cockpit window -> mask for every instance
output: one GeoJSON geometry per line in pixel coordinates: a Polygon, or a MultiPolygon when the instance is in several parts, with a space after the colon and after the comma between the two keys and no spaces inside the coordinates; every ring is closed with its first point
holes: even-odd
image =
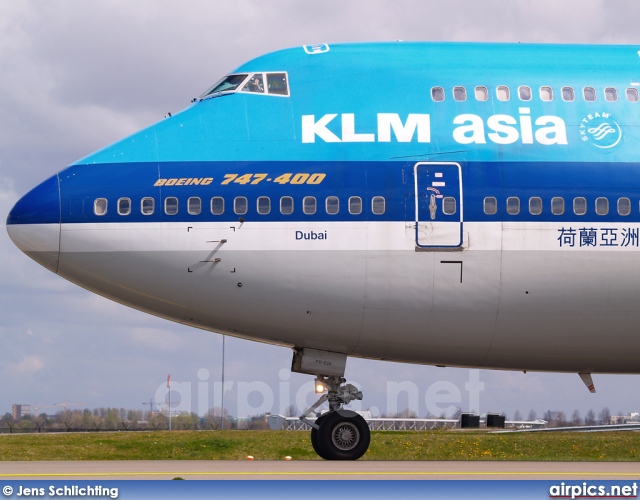
{"type": "Polygon", "coordinates": [[[248,75],[246,74],[231,74],[233,75],[228,75],[223,78],[208,90],[200,97],[201,99],[216,93],[227,92],[232,92],[236,91],[238,87],[242,84],[248,75]]]}
{"type": "Polygon", "coordinates": [[[242,92],[264,93],[264,88],[263,77],[262,73],[254,73],[249,79],[242,89],[242,92]]]}
{"type": "Polygon", "coordinates": [[[273,94],[287,96],[289,95],[287,77],[287,73],[267,73],[268,94],[273,94]]]}
{"type": "Polygon", "coordinates": [[[275,95],[289,97],[288,77],[286,72],[280,72],[264,73],[263,72],[250,74],[238,74],[228,75],[218,82],[200,97],[200,100],[221,95],[238,92],[246,93],[275,95]]]}

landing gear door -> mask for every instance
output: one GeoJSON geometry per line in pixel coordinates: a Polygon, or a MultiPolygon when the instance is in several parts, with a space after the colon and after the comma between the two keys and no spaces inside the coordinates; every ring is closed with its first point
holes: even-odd
{"type": "Polygon", "coordinates": [[[414,166],[415,186],[416,214],[416,243],[418,247],[425,248],[447,247],[452,248],[461,247],[463,242],[462,172],[459,164],[451,162],[420,162],[414,166]]]}

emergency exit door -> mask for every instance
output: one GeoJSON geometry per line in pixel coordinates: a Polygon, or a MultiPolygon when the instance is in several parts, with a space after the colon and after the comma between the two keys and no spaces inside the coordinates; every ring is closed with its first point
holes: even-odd
{"type": "Polygon", "coordinates": [[[448,162],[420,162],[414,166],[415,186],[416,214],[416,243],[418,247],[448,247],[453,248],[462,246],[463,236],[462,170],[458,163],[448,162]]]}

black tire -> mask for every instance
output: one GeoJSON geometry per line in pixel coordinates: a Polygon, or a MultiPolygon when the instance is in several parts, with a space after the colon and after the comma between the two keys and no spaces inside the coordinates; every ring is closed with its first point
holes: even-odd
{"type": "MultiPolygon", "coordinates": [[[[315,451],[320,457],[324,459],[329,459],[325,455],[323,450],[320,445],[318,439],[318,435],[319,431],[312,427],[311,432],[311,442],[313,447],[315,451]]],[[[315,422],[318,426],[323,421],[326,415],[322,415],[315,420],[315,422]]]]}
{"type": "Polygon", "coordinates": [[[367,450],[370,443],[370,432],[367,424],[363,417],[351,411],[338,410],[325,415],[317,435],[317,440],[318,446],[322,451],[322,458],[329,460],[358,460],[367,450]]]}

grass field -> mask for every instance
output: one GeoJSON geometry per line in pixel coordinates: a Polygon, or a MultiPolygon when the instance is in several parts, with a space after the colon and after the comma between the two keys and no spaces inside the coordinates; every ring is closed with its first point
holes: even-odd
{"type": "MultiPolygon", "coordinates": [[[[75,460],[241,460],[252,454],[256,460],[279,460],[288,455],[295,460],[319,460],[312,448],[309,433],[301,431],[158,431],[154,432],[67,433],[45,434],[22,434],[0,435],[0,461],[75,460]]],[[[389,431],[372,433],[371,445],[363,460],[523,460],[546,461],[640,461],[640,432],[626,432],[572,433],[568,432],[495,434],[484,431],[460,431],[439,430],[419,432],[389,431]]]]}

